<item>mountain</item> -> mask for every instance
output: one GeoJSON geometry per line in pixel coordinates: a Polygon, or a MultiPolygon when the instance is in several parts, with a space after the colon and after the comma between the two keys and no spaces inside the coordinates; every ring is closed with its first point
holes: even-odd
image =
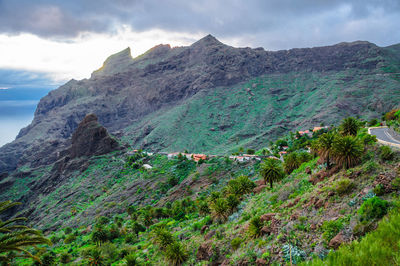
{"type": "Polygon", "coordinates": [[[50,164],[60,159],[60,152],[69,147],[71,136],[81,120],[89,113],[97,115],[100,123],[123,142],[134,147],[154,151],[175,151],[187,149],[193,152],[226,153],[242,146],[253,148],[261,147],[278,136],[291,130],[304,129],[323,123],[335,123],[345,116],[358,116],[367,119],[389,110],[398,104],[400,97],[400,63],[398,46],[380,47],[368,42],[340,43],[332,46],[276,51],[266,51],[262,48],[235,48],[222,43],[212,36],[208,35],[187,47],[156,46],[137,58],[132,58],[129,48],[109,57],[100,69],[94,71],[90,79],[71,80],[41,99],[36,109],[34,119],[29,126],[21,130],[15,141],[0,148],[0,173],[10,171],[23,166],[35,167],[50,164]]]}

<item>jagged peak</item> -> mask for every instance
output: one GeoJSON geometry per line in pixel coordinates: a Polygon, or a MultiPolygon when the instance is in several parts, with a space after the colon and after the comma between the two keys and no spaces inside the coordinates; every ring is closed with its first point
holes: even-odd
{"type": "Polygon", "coordinates": [[[102,67],[92,73],[92,77],[98,75],[107,74],[105,75],[113,74],[118,72],[122,72],[120,71],[125,68],[133,62],[133,59],[131,55],[131,51],[129,47],[127,47],[127,48],[123,50],[108,57],[104,62],[102,67]]]}
{"type": "Polygon", "coordinates": [[[209,34],[192,44],[191,46],[201,46],[208,45],[206,46],[215,45],[225,45],[216,38],[213,35],[209,34]]]}

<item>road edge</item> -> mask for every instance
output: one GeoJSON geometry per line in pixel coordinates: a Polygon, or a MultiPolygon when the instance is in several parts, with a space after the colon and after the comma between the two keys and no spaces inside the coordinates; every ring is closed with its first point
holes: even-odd
{"type": "MultiPolygon", "coordinates": [[[[381,140],[377,138],[378,143],[385,145],[394,147],[400,149],[400,144],[391,143],[386,141],[381,140]]],[[[370,130],[372,129],[381,128],[389,128],[386,126],[381,126],[377,127],[369,127],[368,130],[368,134],[372,135],[370,130]]]]}

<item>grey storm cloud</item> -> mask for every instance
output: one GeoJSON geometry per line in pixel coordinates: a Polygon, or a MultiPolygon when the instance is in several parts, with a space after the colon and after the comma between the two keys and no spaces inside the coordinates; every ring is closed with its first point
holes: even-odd
{"type": "Polygon", "coordinates": [[[151,29],[161,29],[169,31],[194,33],[210,33],[222,39],[238,39],[242,42],[254,46],[261,46],[272,49],[329,44],[342,41],[351,41],[359,39],[372,41],[380,45],[386,45],[400,42],[400,0],[394,0],[248,0],[200,0],[194,1],[182,0],[40,0],[0,0],[0,33],[15,34],[27,32],[48,38],[68,38],[76,36],[81,32],[104,32],[111,33],[115,30],[117,25],[124,24],[130,25],[135,31],[145,31],[151,29]]]}

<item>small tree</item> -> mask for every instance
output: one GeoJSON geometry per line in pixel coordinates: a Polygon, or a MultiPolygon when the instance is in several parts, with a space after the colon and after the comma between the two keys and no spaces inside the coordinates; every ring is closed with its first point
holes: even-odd
{"type": "Polygon", "coordinates": [[[265,182],[269,182],[270,183],[270,187],[273,188],[273,182],[275,182],[281,180],[285,175],[285,174],[280,161],[272,158],[269,158],[263,162],[260,166],[260,173],[263,178],[264,178],[265,182]]]}
{"type": "Polygon", "coordinates": [[[335,160],[338,165],[343,166],[346,170],[356,165],[360,160],[361,156],[363,152],[363,146],[361,142],[355,137],[351,136],[336,136],[333,143],[333,153],[335,160]]]}
{"type": "Polygon", "coordinates": [[[186,251],[181,244],[176,241],[169,245],[168,245],[165,251],[165,256],[167,260],[172,264],[170,265],[181,265],[187,260],[188,256],[187,252],[186,251]]]}
{"type": "Polygon", "coordinates": [[[319,155],[319,156],[325,160],[327,165],[327,169],[331,168],[330,160],[332,156],[333,150],[333,143],[335,136],[336,135],[331,132],[330,132],[320,135],[315,145],[316,151],[319,155]]]}
{"type": "Polygon", "coordinates": [[[345,118],[340,126],[340,131],[342,135],[347,136],[349,135],[356,136],[359,128],[360,128],[360,124],[358,120],[352,117],[348,117],[346,118],[345,118]]]}

